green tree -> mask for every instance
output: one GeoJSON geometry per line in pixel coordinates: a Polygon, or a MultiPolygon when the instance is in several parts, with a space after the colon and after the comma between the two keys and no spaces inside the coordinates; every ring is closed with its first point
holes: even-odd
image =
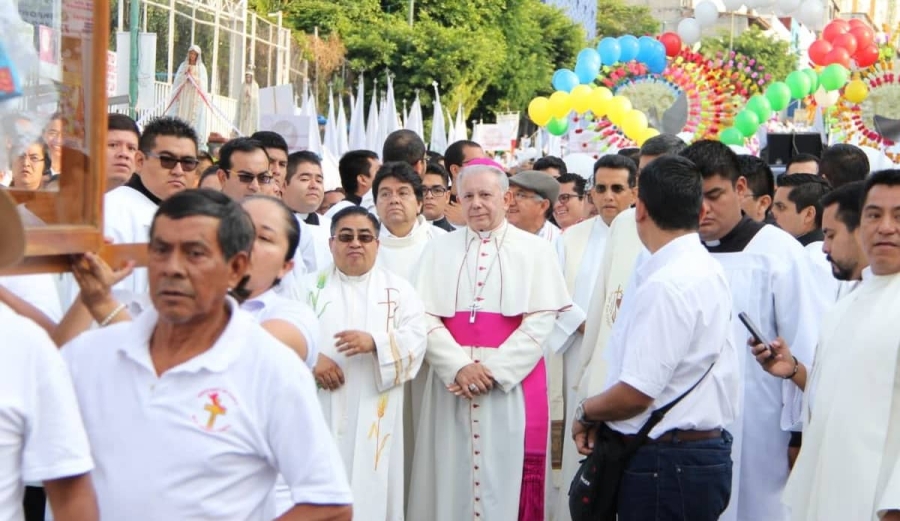
{"type": "Polygon", "coordinates": [[[730,46],[730,34],[724,33],[717,37],[703,38],[700,52],[708,57],[715,57],[716,53],[726,53],[731,50],[754,59],[765,68],[765,72],[772,75],[772,81],[783,81],[789,73],[795,70],[797,66],[798,56],[791,52],[789,43],[769,36],[764,33],[757,26],[752,26],[734,38],[733,46],[730,46]]]}
{"type": "Polygon", "coordinates": [[[623,0],[598,0],[597,19],[597,31],[598,39],[607,36],[616,37],[628,34],[639,36],[647,34],[655,35],[659,32],[661,25],[652,15],[649,7],[643,6],[634,6],[625,4],[623,0]]]}

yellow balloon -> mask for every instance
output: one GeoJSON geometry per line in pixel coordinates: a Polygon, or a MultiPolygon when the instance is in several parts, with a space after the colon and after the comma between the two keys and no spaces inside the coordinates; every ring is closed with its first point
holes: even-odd
{"type": "Polygon", "coordinates": [[[869,94],[869,90],[865,82],[858,79],[854,79],[845,86],[844,93],[844,98],[852,103],[859,104],[866,100],[869,94]]]}
{"type": "Polygon", "coordinates": [[[647,140],[660,134],[658,130],[654,128],[647,128],[642,131],[634,138],[632,138],[637,144],[640,148],[647,140]]]}
{"type": "Polygon", "coordinates": [[[616,125],[620,125],[624,121],[624,117],[628,112],[632,110],[632,104],[628,99],[622,96],[613,96],[607,103],[607,118],[616,125]]]}
{"type": "Polygon", "coordinates": [[[539,126],[544,126],[549,122],[552,117],[548,98],[542,96],[534,98],[529,104],[528,109],[529,116],[534,123],[539,126]]]}
{"type": "Polygon", "coordinates": [[[632,109],[624,115],[620,126],[624,134],[630,139],[635,140],[643,131],[647,129],[649,124],[646,115],[642,112],[638,110],[632,109]]]}
{"type": "Polygon", "coordinates": [[[562,118],[567,117],[572,108],[572,101],[569,93],[561,91],[556,91],[549,97],[549,105],[552,116],[558,118],[562,118]]]}
{"type": "Polygon", "coordinates": [[[597,87],[591,91],[591,98],[590,109],[597,118],[607,115],[608,106],[608,102],[613,96],[612,92],[605,87],[597,87]]]}
{"type": "Polygon", "coordinates": [[[593,90],[587,85],[578,85],[569,93],[572,107],[577,114],[581,115],[590,110],[592,99],[591,95],[593,90]]]}

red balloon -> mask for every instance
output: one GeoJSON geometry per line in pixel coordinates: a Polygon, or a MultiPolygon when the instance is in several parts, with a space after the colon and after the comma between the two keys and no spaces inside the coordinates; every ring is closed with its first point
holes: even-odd
{"type": "Polygon", "coordinates": [[[682,39],[676,32],[666,32],[659,36],[658,39],[664,46],[668,57],[674,57],[679,53],[682,47],[682,39]]]}
{"type": "Polygon", "coordinates": [[[851,28],[850,33],[855,37],[858,46],[857,49],[860,49],[869,45],[874,42],[875,35],[874,30],[864,25],[851,28]]]}
{"type": "Polygon", "coordinates": [[[871,66],[877,62],[879,57],[879,50],[876,44],[872,43],[867,46],[860,48],[853,57],[860,68],[865,68],[871,66]]]}
{"type": "Polygon", "coordinates": [[[851,28],[851,29],[857,27],[861,26],[864,27],[868,27],[864,21],[860,19],[856,18],[851,18],[848,22],[851,28]]]}
{"type": "Polygon", "coordinates": [[[808,54],[812,62],[817,65],[824,66],[829,64],[826,61],[826,57],[833,48],[832,44],[824,40],[815,40],[808,49],[808,54]]]}
{"type": "Polygon", "coordinates": [[[841,19],[836,19],[832,21],[824,28],[822,37],[827,41],[833,43],[834,39],[838,36],[849,32],[851,27],[848,21],[841,19]]]}
{"type": "Polygon", "coordinates": [[[832,45],[835,47],[839,47],[845,49],[851,56],[856,53],[858,47],[858,43],[855,37],[852,33],[845,33],[840,35],[839,35],[833,40],[832,45]]]}
{"type": "Polygon", "coordinates": [[[842,65],[849,70],[850,66],[850,55],[847,50],[841,47],[835,47],[825,56],[826,65],[829,65],[837,63],[842,65]]]}

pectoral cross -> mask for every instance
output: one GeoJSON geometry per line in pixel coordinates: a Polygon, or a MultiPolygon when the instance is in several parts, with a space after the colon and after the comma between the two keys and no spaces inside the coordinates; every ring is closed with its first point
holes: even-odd
{"type": "Polygon", "coordinates": [[[478,301],[474,301],[469,307],[470,311],[469,323],[474,324],[476,317],[477,310],[482,308],[478,301]]]}

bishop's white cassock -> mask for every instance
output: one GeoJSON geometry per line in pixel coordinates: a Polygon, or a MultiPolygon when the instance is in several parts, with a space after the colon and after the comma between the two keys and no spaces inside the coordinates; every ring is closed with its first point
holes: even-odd
{"type": "Polygon", "coordinates": [[[512,520],[537,521],[545,519],[544,487],[546,478],[549,413],[542,345],[553,328],[557,315],[572,305],[554,252],[548,241],[504,223],[492,232],[476,232],[467,228],[435,238],[423,252],[415,285],[424,302],[428,332],[427,360],[430,367],[417,436],[408,514],[410,520],[452,521],[471,520],[512,520]],[[496,383],[493,390],[470,401],[449,392],[447,386],[453,384],[459,370],[472,363],[480,363],[490,370],[496,383]]]}
{"type": "Polygon", "coordinates": [[[347,276],[334,267],[304,277],[294,297],[303,299],[312,306],[319,319],[320,331],[319,352],[336,362],[344,373],[346,384],[334,391],[319,389],[318,395],[326,421],[330,426],[351,482],[355,519],[397,521],[404,520],[404,487],[403,384],[415,377],[423,360],[426,346],[424,313],[422,303],[412,286],[402,278],[376,265],[372,270],[360,277],[347,276]],[[346,330],[361,330],[373,335],[376,352],[348,357],[336,351],[334,334],[346,330]]]}
{"type": "Polygon", "coordinates": [[[577,400],[577,381],[581,374],[583,336],[577,329],[584,322],[598,274],[609,230],[608,225],[599,217],[593,217],[567,228],[555,243],[568,291],[573,300],[573,307],[560,315],[549,338],[545,344],[550,403],[552,472],[547,488],[551,520],[569,520],[568,497],[568,486],[577,469],[580,458],[569,431],[577,400]]]}
{"type": "Polygon", "coordinates": [[[896,327],[900,305],[900,274],[884,276],[867,276],[856,290],[840,300],[824,318],[814,363],[808,378],[802,416],[805,423],[802,449],[785,488],[784,500],[790,507],[792,520],[813,521],[876,520],[889,509],[900,509],[900,381],[897,370],[900,347],[900,328],[896,327]]]}
{"type": "Polygon", "coordinates": [[[409,234],[404,237],[395,237],[382,222],[379,238],[380,243],[376,263],[411,282],[413,273],[426,246],[433,237],[446,234],[446,231],[428,223],[423,215],[419,215],[409,234]]]}

